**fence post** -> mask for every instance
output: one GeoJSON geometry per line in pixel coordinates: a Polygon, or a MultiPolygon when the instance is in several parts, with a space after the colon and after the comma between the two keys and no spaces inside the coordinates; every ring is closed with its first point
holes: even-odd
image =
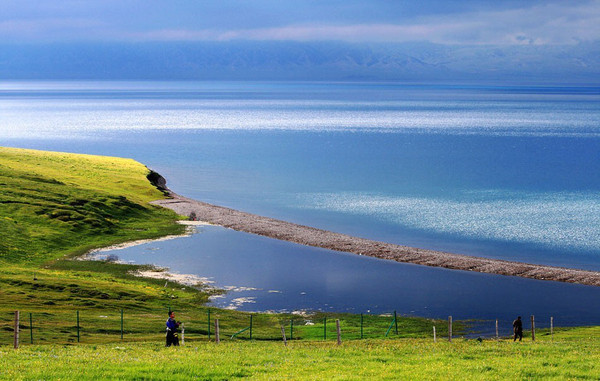
{"type": "Polygon", "coordinates": [[[394,311],[394,316],[395,330],[395,334],[398,335],[398,331],[397,314],[395,309],[394,311]]]}
{"type": "Polygon", "coordinates": [[[434,343],[437,342],[436,333],[436,328],[437,327],[433,326],[433,335],[434,343]]]}
{"type": "Polygon", "coordinates": [[[220,344],[220,340],[219,323],[219,319],[215,319],[215,337],[217,345],[219,342],[220,344]]]}
{"type": "Polygon", "coordinates": [[[341,334],[340,323],[339,319],[336,319],[336,323],[337,339],[337,345],[341,345],[341,334]]]}
{"type": "Polygon", "coordinates": [[[121,341],[123,341],[124,335],[124,322],[123,309],[121,309],[120,313],[121,331],[121,341]]]}
{"type": "Polygon", "coordinates": [[[210,313],[210,309],[208,309],[208,339],[210,342],[211,334],[211,322],[210,313]]]}
{"type": "Polygon", "coordinates": [[[294,324],[293,319],[291,319],[290,324],[290,340],[293,340],[293,332],[294,324]]]}
{"type": "Polygon", "coordinates": [[[360,338],[363,339],[363,313],[361,313],[360,318],[360,338]]]}
{"type": "Polygon", "coordinates": [[[550,320],[550,324],[551,338],[553,341],[553,317],[551,317],[550,320]]]}
{"type": "Polygon", "coordinates": [[[185,326],[183,322],[180,324],[182,325],[181,344],[183,346],[185,346],[185,326]]]}
{"type": "Polygon", "coordinates": [[[287,342],[285,333],[285,329],[283,325],[279,326],[281,327],[281,331],[283,340],[285,346],[287,346],[287,342]]]}
{"type": "Polygon", "coordinates": [[[452,342],[452,316],[449,316],[448,319],[448,341],[451,342],[452,342]]]}
{"type": "Polygon", "coordinates": [[[250,317],[249,336],[250,340],[252,340],[252,334],[253,320],[253,316],[251,313],[250,317]]]}
{"type": "Polygon", "coordinates": [[[498,319],[496,319],[495,324],[496,336],[496,340],[499,340],[499,330],[498,319]]]}
{"type": "Polygon", "coordinates": [[[534,315],[531,315],[531,327],[532,341],[535,341],[535,319],[534,315]]]}
{"type": "Polygon", "coordinates": [[[30,327],[30,343],[33,344],[33,334],[32,317],[32,313],[29,313],[30,327]]]}
{"type": "Polygon", "coordinates": [[[323,334],[323,339],[326,340],[327,338],[326,323],[327,325],[326,317],[324,317],[323,322],[324,327],[323,334]]]}
{"type": "Polygon", "coordinates": [[[77,341],[79,344],[80,340],[80,317],[79,310],[77,310],[77,341]]]}
{"type": "Polygon", "coordinates": [[[14,349],[18,349],[19,347],[19,331],[20,317],[20,313],[19,311],[15,311],[14,322],[14,349]]]}

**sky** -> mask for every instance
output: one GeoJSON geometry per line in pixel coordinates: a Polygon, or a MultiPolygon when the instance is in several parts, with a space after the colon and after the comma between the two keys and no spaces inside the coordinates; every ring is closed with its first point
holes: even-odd
{"type": "Polygon", "coordinates": [[[85,42],[222,41],[242,40],[263,41],[421,42],[452,45],[567,45],[600,40],[600,0],[571,1],[565,0],[458,0],[328,0],[212,0],[5,0],[0,0],[0,41],[18,43],[85,42]]]}

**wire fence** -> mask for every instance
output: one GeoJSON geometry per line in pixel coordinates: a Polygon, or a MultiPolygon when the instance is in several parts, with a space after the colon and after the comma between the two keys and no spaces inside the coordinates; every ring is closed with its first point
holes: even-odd
{"type": "MultiPolygon", "coordinates": [[[[182,322],[179,330],[180,340],[184,342],[246,340],[313,340],[356,340],[374,338],[429,338],[435,341],[442,340],[451,341],[453,337],[461,337],[470,331],[469,323],[453,321],[450,315],[447,320],[428,319],[400,316],[394,312],[387,314],[345,314],[317,313],[307,316],[272,314],[255,314],[234,312],[226,310],[208,308],[198,311],[187,311],[177,312],[176,320],[182,322]]],[[[42,311],[4,311],[0,326],[0,344],[11,345],[96,343],[148,341],[164,341],[168,309],[163,310],[161,315],[155,311],[101,310],[96,309],[54,312],[42,311]]],[[[535,329],[539,324],[532,315],[528,322],[524,320],[525,336],[535,340],[535,329]]],[[[509,328],[505,323],[500,326],[495,320],[495,337],[512,336],[512,324],[509,328]]],[[[545,324],[544,335],[554,335],[554,320],[551,316],[549,324],[545,324]]],[[[485,321],[489,331],[493,331],[494,321],[485,321]]],[[[474,325],[482,325],[481,320],[474,325]]]]}

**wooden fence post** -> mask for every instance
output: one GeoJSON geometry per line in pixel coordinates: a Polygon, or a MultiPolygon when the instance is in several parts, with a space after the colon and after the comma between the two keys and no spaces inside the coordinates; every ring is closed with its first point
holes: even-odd
{"type": "Polygon", "coordinates": [[[20,313],[19,311],[15,311],[14,322],[14,349],[18,349],[19,347],[19,331],[20,317],[20,313]]]}
{"type": "Polygon", "coordinates": [[[336,323],[337,337],[337,345],[341,345],[341,334],[340,323],[339,319],[336,319],[336,323]]]}
{"type": "Polygon", "coordinates": [[[448,319],[448,341],[451,342],[452,342],[452,316],[449,316],[448,319]]]}
{"type": "Polygon", "coordinates": [[[551,339],[553,339],[553,317],[551,317],[550,320],[550,325],[551,335],[551,339]]]}
{"type": "Polygon", "coordinates": [[[437,342],[436,333],[436,328],[437,327],[433,326],[433,335],[434,343],[437,342]]]}
{"type": "Polygon", "coordinates": [[[535,341],[535,319],[534,315],[531,315],[531,329],[532,341],[535,341]]]}
{"type": "Polygon", "coordinates": [[[215,339],[217,344],[220,343],[220,338],[219,323],[219,319],[215,319],[215,339]]]}
{"type": "Polygon", "coordinates": [[[211,321],[210,314],[210,310],[209,308],[207,312],[208,314],[208,339],[210,342],[211,336],[211,321]]]}
{"type": "Polygon", "coordinates": [[[251,341],[252,340],[252,336],[253,322],[253,316],[251,313],[250,318],[249,333],[249,337],[251,341]]]}
{"type": "Polygon", "coordinates": [[[363,313],[361,313],[360,318],[360,337],[362,340],[364,336],[363,335],[363,313]]]}
{"type": "Polygon", "coordinates": [[[496,336],[496,340],[500,339],[499,338],[499,331],[498,320],[497,318],[495,322],[496,336]]]}
{"type": "Polygon", "coordinates": [[[286,347],[287,345],[287,341],[285,331],[285,329],[283,325],[281,325],[281,330],[283,342],[286,347]]]}
{"type": "Polygon", "coordinates": [[[185,344],[185,326],[183,322],[180,324],[182,325],[181,344],[183,347],[185,344]]]}

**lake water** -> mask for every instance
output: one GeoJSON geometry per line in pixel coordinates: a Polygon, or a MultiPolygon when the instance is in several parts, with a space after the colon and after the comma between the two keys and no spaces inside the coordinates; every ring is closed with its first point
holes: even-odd
{"type": "Polygon", "coordinates": [[[287,312],[313,310],[374,314],[391,313],[395,310],[404,315],[444,318],[451,315],[456,319],[482,319],[474,325],[478,332],[492,335],[495,329],[493,319],[498,319],[504,334],[509,334],[512,320],[519,314],[526,317],[534,313],[540,327],[547,327],[552,316],[559,325],[593,324],[599,320],[600,287],[586,286],[427,267],[400,263],[309,247],[240,232],[216,226],[202,226],[193,236],[173,240],[153,242],[120,250],[114,250],[98,253],[100,259],[108,256],[117,257],[122,261],[137,263],[151,263],[168,267],[176,273],[204,275],[211,286],[228,290],[228,294],[212,300],[214,306],[250,311],[268,311],[287,312]]]}
{"type": "MultiPolygon", "coordinates": [[[[9,82],[0,84],[0,145],[132,157],[165,175],[171,188],[182,195],[233,208],[349,234],[413,246],[520,261],[600,270],[600,88],[590,87],[449,86],[360,83],[108,82],[9,82]]],[[[195,242],[186,249],[171,250],[168,245],[155,251],[187,266],[180,267],[214,279],[217,285],[253,287],[268,291],[235,297],[254,297],[254,303],[241,304],[241,309],[311,309],[390,311],[440,316],[453,307],[454,315],[491,318],[508,309],[507,315],[541,311],[561,313],[570,323],[600,322],[600,312],[584,313],[577,305],[599,311],[598,292],[593,288],[425,268],[325,252],[284,243],[285,249],[273,249],[271,240],[251,240],[243,234],[206,229],[183,242],[195,242]],[[308,298],[310,287],[332,279],[314,268],[331,260],[341,291],[308,298]],[[238,258],[203,270],[200,264],[211,261],[197,255],[201,248],[216,255],[227,250],[238,252],[238,258]],[[518,290],[528,290],[528,296],[519,309],[492,300],[522,300],[518,290]],[[263,273],[269,264],[286,269],[284,277],[267,276],[263,273]],[[257,261],[254,267],[237,267],[242,257],[257,261]],[[259,285],[246,281],[247,275],[263,280],[259,285]],[[549,295],[564,294],[563,304],[549,295]],[[453,290],[451,300],[442,296],[447,289],[453,290]],[[281,264],[266,255],[285,258],[281,264]],[[227,234],[232,235],[216,244],[212,242],[227,234]],[[516,290],[499,295],[497,289],[516,290]],[[365,299],[376,293],[381,300],[365,299]],[[364,299],[356,290],[364,288],[364,299]]]]}

